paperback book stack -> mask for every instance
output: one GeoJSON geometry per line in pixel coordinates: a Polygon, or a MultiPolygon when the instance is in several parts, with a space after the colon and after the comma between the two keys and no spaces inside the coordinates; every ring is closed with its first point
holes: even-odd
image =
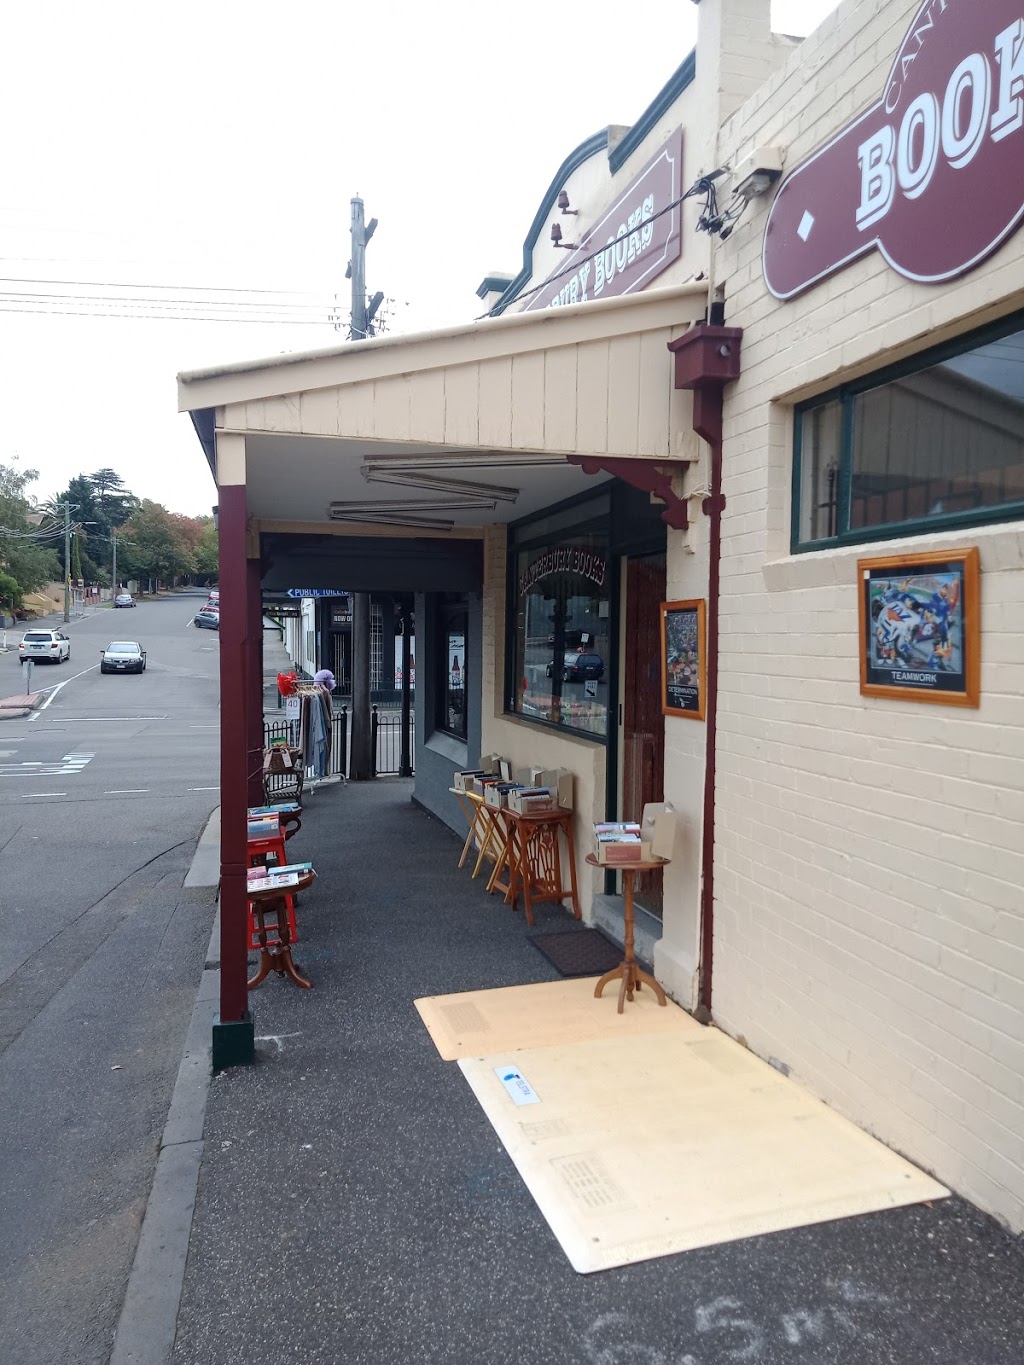
{"type": "Polygon", "coordinates": [[[636,822],[599,822],[594,825],[595,845],[595,855],[599,864],[614,866],[641,861],[643,856],[643,847],[640,824],[636,822]]]}

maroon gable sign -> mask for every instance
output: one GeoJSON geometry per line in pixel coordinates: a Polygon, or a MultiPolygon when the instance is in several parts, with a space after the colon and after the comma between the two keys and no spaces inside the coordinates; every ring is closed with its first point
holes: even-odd
{"type": "Polygon", "coordinates": [[[681,219],[679,201],[682,194],[682,129],[678,129],[610,206],[577,247],[524,307],[523,311],[554,306],[563,306],[640,291],[678,257],[681,251],[681,219]]]}
{"type": "Polygon", "coordinates": [[[763,247],[764,274],[769,290],[780,299],[792,298],[876,247],[895,270],[912,281],[939,282],[966,273],[993,252],[1018,227],[1024,215],[1024,0],[928,0],[919,8],[877,103],[783,179],[769,216],[763,247]]]}

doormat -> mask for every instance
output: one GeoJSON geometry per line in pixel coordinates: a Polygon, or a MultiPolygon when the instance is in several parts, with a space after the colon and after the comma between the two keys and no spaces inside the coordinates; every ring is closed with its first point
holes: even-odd
{"type": "Polygon", "coordinates": [[[565,977],[600,976],[622,963],[624,950],[595,929],[585,929],[545,933],[528,936],[528,941],[565,977]]]}

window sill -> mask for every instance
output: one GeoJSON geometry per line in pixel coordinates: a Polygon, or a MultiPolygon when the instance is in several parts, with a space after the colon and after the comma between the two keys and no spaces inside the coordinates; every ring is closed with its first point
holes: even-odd
{"type": "Polygon", "coordinates": [[[424,744],[424,748],[466,768],[469,766],[467,743],[441,731],[434,731],[424,744]]]}
{"type": "Polygon", "coordinates": [[[766,589],[772,592],[826,586],[834,583],[848,588],[856,581],[856,560],[877,555],[932,549],[957,549],[977,544],[980,551],[983,571],[1024,568],[1024,540],[1021,521],[955,530],[935,530],[916,535],[883,538],[854,545],[842,545],[784,556],[766,562],[762,569],[766,589]]]}
{"type": "Polygon", "coordinates": [[[582,731],[573,729],[534,717],[528,717],[516,712],[506,710],[503,714],[502,718],[507,721],[534,729],[539,729],[556,734],[566,739],[587,742],[607,748],[607,739],[605,735],[597,735],[592,732],[582,731]]]}

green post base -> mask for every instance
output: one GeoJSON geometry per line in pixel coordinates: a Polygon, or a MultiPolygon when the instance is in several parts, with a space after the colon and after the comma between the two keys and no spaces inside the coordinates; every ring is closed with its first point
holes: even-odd
{"type": "Polygon", "coordinates": [[[216,1072],[234,1066],[254,1064],[255,1058],[254,1019],[250,1010],[241,1020],[223,1023],[219,1014],[215,1014],[212,1030],[212,1070],[216,1072]]]}

